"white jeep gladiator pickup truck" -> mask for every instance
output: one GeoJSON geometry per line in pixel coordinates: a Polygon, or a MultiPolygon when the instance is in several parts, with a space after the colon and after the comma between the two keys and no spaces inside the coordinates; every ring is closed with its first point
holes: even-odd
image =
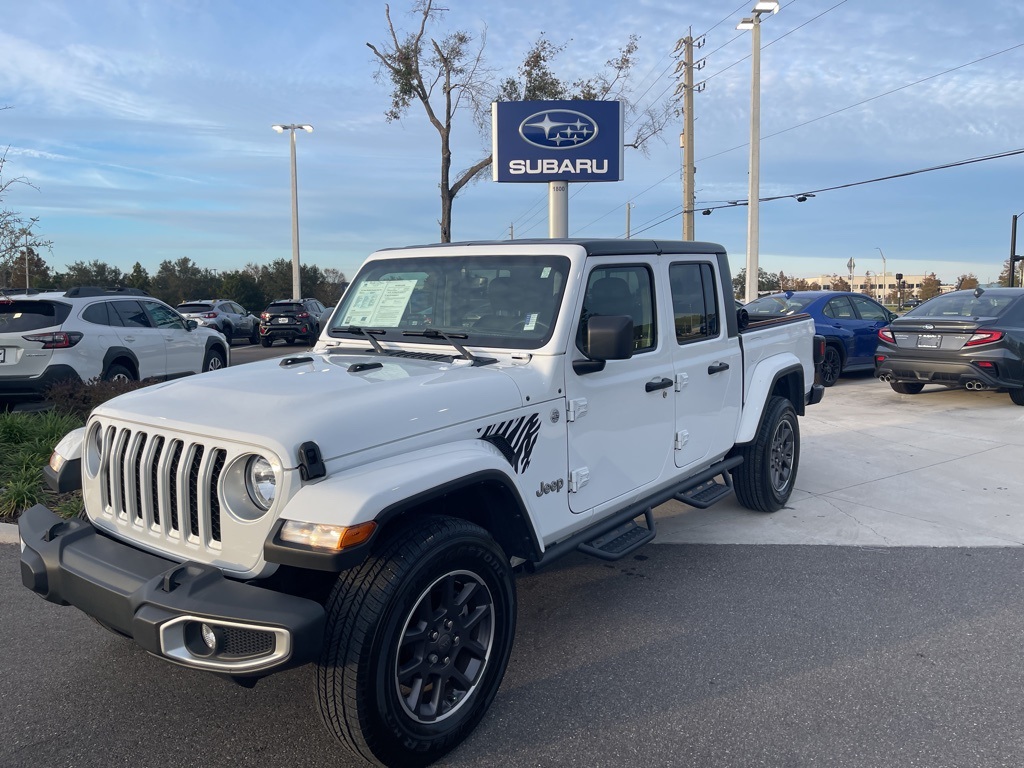
{"type": "Polygon", "coordinates": [[[655,538],[654,508],[672,498],[703,509],[733,492],[744,507],[769,514],[784,506],[793,489],[800,456],[798,415],[823,396],[814,369],[823,345],[805,314],[745,328],[745,313],[734,308],[727,258],[721,246],[707,243],[624,240],[542,240],[455,244],[383,250],[367,259],[312,350],[141,389],[96,407],[86,426],[61,440],[46,474],[54,487],[82,486],[84,519],[63,520],[40,505],[20,516],[22,582],[50,602],[75,605],[102,625],[172,663],[227,675],[244,684],[284,668],[315,662],[317,700],[326,726],[352,753],[372,763],[403,766],[428,764],[458,744],[479,722],[497,693],[510,655],[516,623],[515,569],[529,572],[575,551],[612,561],[655,538]]]}

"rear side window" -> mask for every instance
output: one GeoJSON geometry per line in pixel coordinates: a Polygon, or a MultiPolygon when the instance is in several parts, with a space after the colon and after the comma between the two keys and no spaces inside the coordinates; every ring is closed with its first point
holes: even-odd
{"type": "Polygon", "coordinates": [[[0,333],[32,331],[61,325],[70,313],[71,306],[60,302],[42,301],[27,301],[21,300],[7,301],[0,299],[0,333]]]}
{"type": "Polygon", "coordinates": [[[85,321],[99,325],[110,326],[120,326],[121,322],[119,318],[115,313],[109,312],[109,302],[99,302],[88,306],[82,313],[82,317],[85,321]]]}
{"type": "Polygon", "coordinates": [[[719,330],[717,295],[715,290],[714,273],[710,264],[675,264],[670,266],[670,281],[677,342],[683,344],[718,336],[719,330]]]}

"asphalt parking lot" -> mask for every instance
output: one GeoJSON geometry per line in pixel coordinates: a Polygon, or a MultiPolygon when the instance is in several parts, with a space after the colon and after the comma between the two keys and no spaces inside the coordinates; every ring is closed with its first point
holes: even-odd
{"type": "MultiPolygon", "coordinates": [[[[772,516],[753,513],[728,500],[704,512],[673,503],[659,508],[657,543],[616,564],[572,554],[550,569],[517,580],[520,605],[517,638],[508,672],[491,711],[467,742],[438,764],[449,768],[643,765],[703,768],[765,766],[983,768],[1021,765],[1024,746],[1022,567],[1021,483],[1015,470],[1024,410],[999,393],[940,392],[901,397],[869,377],[843,379],[802,419],[803,459],[792,503],[772,516]]],[[[356,766],[325,733],[316,710],[309,667],[274,675],[249,692],[210,676],[168,665],[96,626],[79,612],[46,603],[20,586],[15,544],[0,546],[0,598],[10,620],[0,623],[5,674],[0,675],[0,766],[102,768],[115,764],[174,768],[229,765],[356,766]]]]}

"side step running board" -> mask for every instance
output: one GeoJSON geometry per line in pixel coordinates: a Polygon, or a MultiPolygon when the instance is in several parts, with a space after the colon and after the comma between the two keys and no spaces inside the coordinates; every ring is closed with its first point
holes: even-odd
{"type": "Polygon", "coordinates": [[[646,527],[640,526],[635,519],[630,520],[604,534],[577,546],[579,552],[604,560],[611,561],[619,560],[655,538],[656,533],[653,512],[652,508],[647,508],[644,513],[646,527]]]}
{"type": "Polygon", "coordinates": [[[730,473],[723,473],[720,477],[724,478],[724,483],[719,482],[715,477],[685,491],[676,494],[675,499],[696,508],[705,509],[713,505],[726,496],[733,492],[733,482],[730,473]]]}

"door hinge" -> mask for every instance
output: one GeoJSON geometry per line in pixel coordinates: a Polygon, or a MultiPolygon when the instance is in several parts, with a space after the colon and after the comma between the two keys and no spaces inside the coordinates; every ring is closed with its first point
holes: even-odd
{"type": "Polygon", "coordinates": [[[675,391],[678,392],[682,390],[688,383],[688,373],[677,373],[675,377],[675,391]]]}
{"type": "Polygon", "coordinates": [[[569,475],[569,486],[568,490],[571,494],[577,492],[585,486],[589,481],[589,470],[586,466],[579,469],[571,471],[569,475]]]}
{"type": "Polygon", "coordinates": [[[675,450],[682,450],[684,446],[688,443],[689,435],[688,430],[683,430],[675,433],[675,450]]]}
{"type": "Polygon", "coordinates": [[[572,422],[585,415],[588,410],[588,401],[584,398],[573,399],[568,401],[567,406],[566,418],[567,422],[572,422]]]}

